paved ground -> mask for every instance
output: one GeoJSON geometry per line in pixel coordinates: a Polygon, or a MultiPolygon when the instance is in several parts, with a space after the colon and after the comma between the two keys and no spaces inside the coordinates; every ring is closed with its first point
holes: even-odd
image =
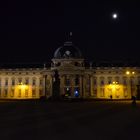
{"type": "Polygon", "coordinates": [[[75,139],[84,140],[88,139],[99,140],[125,140],[123,139],[129,140],[138,138],[140,135],[140,102],[137,102],[137,106],[132,106],[131,101],[103,101],[81,102],[54,102],[56,103],[48,102],[38,102],[33,101],[29,102],[26,101],[22,102],[0,102],[0,140],[12,140],[16,139],[23,140],[34,140],[38,139],[49,140],[77,140],[75,139]]]}

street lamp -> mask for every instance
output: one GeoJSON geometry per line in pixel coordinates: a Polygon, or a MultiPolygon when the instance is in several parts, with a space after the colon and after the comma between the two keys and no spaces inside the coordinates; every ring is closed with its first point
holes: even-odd
{"type": "Polygon", "coordinates": [[[126,71],[126,75],[129,76],[130,85],[130,89],[131,97],[133,96],[132,93],[133,95],[132,88],[132,81],[131,76],[135,75],[135,71],[126,71]]]}

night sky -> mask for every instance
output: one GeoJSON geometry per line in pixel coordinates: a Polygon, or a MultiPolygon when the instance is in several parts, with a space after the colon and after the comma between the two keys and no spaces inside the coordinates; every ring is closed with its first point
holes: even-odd
{"type": "Polygon", "coordinates": [[[0,45],[1,49],[0,58],[0,63],[27,62],[32,63],[41,62],[49,62],[52,57],[54,52],[58,47],[63,45],[63,42],[67,40],[69,32],[72,31],[73,33],[73,43],[80,48],[83,54],[84,58],[90,61],[100,61],[104,60],[111,61],[109,60],[118,61],[129,61],[127,60],[139,61],[140,57],[140,14],[139,2],[134,0],[128,1],[123,0],[109,1],[93,0],[93,2],[86,0],[85,2],[79,1],[70,1],[66,0],[62,1],[33,1],[32,2],[26,1],[13,1],[9,0],[7,5],[7,3],[0,7],[0,45]],[[118,18],[113,20],[112,16],[114,12],[118,13],[118,18]]]}

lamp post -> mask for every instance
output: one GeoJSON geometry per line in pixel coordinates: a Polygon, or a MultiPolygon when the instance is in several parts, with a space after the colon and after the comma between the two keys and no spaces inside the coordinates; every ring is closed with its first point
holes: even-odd
{"type": "Polygon", "coordinates": [[[131,76],[135,75],[135,71],[126,71],[126,75],[129,77],[130,89],[131,97],[135,95],[131,95],[133,94],[132,89],[132,81],[131,76]]]}

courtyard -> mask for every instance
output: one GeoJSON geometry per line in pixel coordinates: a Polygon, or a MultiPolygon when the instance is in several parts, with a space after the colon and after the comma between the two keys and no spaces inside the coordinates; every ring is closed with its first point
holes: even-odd
{"type": "Polygon", "coordinates": [[[3,140],[11,140],[16,139],[25,140],[32,139],[36,140],[36,139],[59,140],[57,139],[64,140],[73,140],[77,139],[82,140],[88,139],[99,140],[103,140],[105,139],[114,140],[135,139],[139,137],[140,117],[140,101],[137,101],[136,107],[132,105],[131,101],[91,101],[71,102],[67,101],[63,102],[56,102],[24,101],[0,101],[0,138],[3,140]]]}

